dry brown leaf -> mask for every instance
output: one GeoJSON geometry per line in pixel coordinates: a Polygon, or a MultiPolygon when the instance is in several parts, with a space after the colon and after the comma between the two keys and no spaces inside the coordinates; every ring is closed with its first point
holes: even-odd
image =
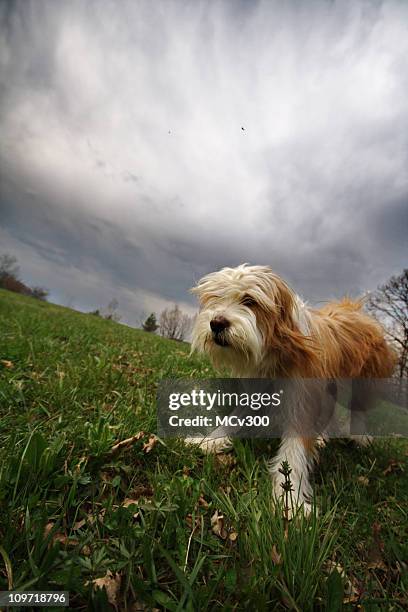
{"type": "Polygon", "coordinates": [[[73,532],[74,531],[81,529],[86,523],[86,519],[82,519],[76,522],[75,522],[72,528],[73,532]]]}
{"type": "Polygon", "coordinates": [[[369,479],[365,476],[359,476],[357,479],[358,482],[364,486],[368,486],[369,484],[369,479]]]}
{"type": "Polygon", "coordinates": [[[0,360],[0,363],[2,363],[4,367],[9,368],[13,368],[14,366],[12,362],[8,360],[0,360]]]}
{"type": "Polygon", "coordinates": [[[204,495],[200,495],[200,496],[197,503],[200,507],[208,508],[209,507],[209,503],[207,502],[203,496],[204,495]]]}
{"type": "Polygon", "coordinates": [[[117,573],[113,574],[109,569],[104,577],[93,580],[94,590],[106,588],[106,593],[109,603],[117,609],[117,598],[121,583],[121,576],[117,573]]]}
{"type": "Polygon", "coordinates": [[[131,611],[129,612],[144,612],[150,609],[149,608],[145,603],[139,601],[135,601],[128,609],[131,611]]]}
{"type": "MultiPolygon", "coordinates": [[[[74,546],[78,544],[79,542],[77,539],[69,538],[61,532],[55,532],[51,537],[52,543],[59,542],[64,546],[72,545],[74,546]]],[[[49,522],[44,529],[44,537],[48,537],[55,525],[53,522],[49,522]]]]}
{"type": "Polygon", "coordinates": [[[198,516],[196,516],[194,522],[194,527],[193,524],[193,519],[192,514],[188,514],[186,517],[186,522],[189,528],[195,530],[200,524],[200,517],[198,516]]]}
{"type": "Polygon", "coordinates": [[[73,538],[71,539],[67,536],[60,532],[58,532],[54,534],[52,538],[53,542],[60,542],[63,546],[67,546],[69,545],[74,546],[78,544],[79,542],[77,539],[73,538]]]}
{"type": "Polygon", "coordinates": [[[404,471],[404,469],[402,463],[394,459],[390,459],[387,466],[383,472],[383,475],[385,475],[396,472],[404,471]]]}
{"type": "Polygon", "coordinates": [[[213,533],[219,537],[224,540],[228,538],[228,534],[224,526],[224,516],[218,513],[218,510],[216,510],[211,518],[211,526],[213,533]]]}
{"type": "MultiPolygon", "coordinates": [[[[138,504],[138,500],[129,498],[126,498],[121,505],[126,508],[132,505],[136,505],[138,504]]],[[[133,513],[133,518],[137,518],[139,515],[139,511],[137,511],[133,513]]]]}
{"type": "Polygon", "coordinates": [[[282,557],[279,552],[278,553],[275,543],[272,547],[271,555],[273,563],[276,565],[281,565],[282,563],[282,557]]]}
{"type": "Polygon", "coordinates": [[[120,441],[113,446],[110,450],[110,453],[113,454],[124,448],[126,448],[132,445],[137,441],[141,439],[145,434],[143,431],[139,432],[133,436],[124,440],[120,441]]]}
{"type": "Polygon", "coordinates": [[[379,556],[378,555],[377,550],[373,552],[369,551],[369,557],[371,557],[371,559],[367,565],[368,570],[369,569],[386,571],[387,567],[381,557],[379,556]]]}
{"type": "Polygon", "coordinates": [[[51,522],[48,522],[44,529],[44,537],[47,537],[53,528],[55,523],[51,522]]]}
{"type": "Polygon", "coordinates": [[[148,442],[143,444],[143,448],[142,450],[146,453],[152,452],[151,451],[157,443],[158,441],[158,439],[153,433],[149,438],[148,442]]]}
{"type": "Polygon", "coordinates": [[[125,498],[121,505],[124,507],[127,507],[133,504],[137,505],[138,504],[138,500],[130,498],[125,498]]]}
{"type": "Polygon", "coordinates": [[[131,604],[131,606],[127,608],[130,612],[160,612],[159,608],[153,607],[153,608],[144,603],[140,601],[135,601],[135,602],[131,604]]]}
{"type": "Polygon", "coordinates": [[[228,538],[231,542],[235,542],[236,541],[238,537],[238,533],[234,531],[232,531],[228,534],[228,538]]]}
{"type": "Polygon", "coordinates": [[[154,493],[153,489],[150,485],[146,485],[140,484],[142,485],[136,485],[132,490],[132,498],[135,499],[148,498],[152,497],[154,493]]]}
{"type": "Polygon", "coordinates": [[[344,585],[344,595],[343,602],[344,604],[351,603],[355,603],[361,600],[361,590],[356,586],[357,584],[355,579],[351,579],[346,577],[344,585]]]}
{"type": "Polygon", "coordinates": [[[346,576],[345,571],[341,564],[329,559],[324,564],[323,568],[325,572],[329,574],[335,571],[343,578],[347,577],[346,576]]]}
{"type": "Polygon", "coordinates": [[[227,467],[231,467],[235,466],[237,462],[235,457],[232,453],[227,454],[223,453],[225,454],[220,453],[215,455],[215,461],[220,465],[227,467]]]}
{"type": "Polygon", "coordinates": [[[385,564],[383,559],[384,543],[380,537],[381,527],[380,523],[376,521],[372,524],[373,540],[368,550],[367,557],[367,569],[377,569],[386,570],[387,568],[385,564]]]}
{"type": "Polygon", "coordinates": [[[329,574],[334,571],[337,571],[340,576],[342,577],[344,585],[344,594],[343,603],[355,603],[360,600],[361,596],[355,580],[353,577],[347,577],[346,573],[342,565],[332,560],[327,560],[324,565],[324,569],[327,574],[329,574]]]}

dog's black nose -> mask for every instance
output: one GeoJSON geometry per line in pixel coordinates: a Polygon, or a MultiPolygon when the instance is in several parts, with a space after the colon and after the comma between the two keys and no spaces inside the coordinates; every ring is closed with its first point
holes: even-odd
{"type": "Polygon", "coordinates": [[[228,328],[230,324],[229,322],[225,317],[221,316],[217,316],[210,321],[210,326],[212,331],[216,334],[221,332],[227,328],[228,328]]]}

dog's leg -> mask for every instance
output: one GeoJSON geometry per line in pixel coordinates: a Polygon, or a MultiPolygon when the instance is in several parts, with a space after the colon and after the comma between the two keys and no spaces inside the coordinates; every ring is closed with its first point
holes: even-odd
{"type": "Polygon", "coordinates": [[[350,410],[350,437],[358,446],[365,447],[371,444],[373,438],[368,434],[367,417],[367,411],[371,408],[374,399],[373,390],[373,385],[372,381],[354,379],[352,382],[352,395],[349,408],[350,410]]]}
{"type": "Polygon", "coordinates": [[[282,498],[284,491],[282,486],[285,482],[285,477],[280,471],[282,462],[287,461],[291,470],[290,477],[293,491],[291,495],[291,502],[295,508],[302,505],[306,516],[311,512],[311,506],[312,488],[309,479],[309,473],[313,464],[315,447],[315,439],[298,437],[294,435],[288,435],[283,438],[276,456],[269,465],[269,469],[273,480],[275,496],[278,500],[282,498]]]}
{"type": "Polygon", "coordinates": [[[198,437],[200,438],[188,437],[183,440],[187,444],[197,445],[204,453],[209,454],[218,454],[226,451],[232,449],[232,443],[230,438],[223,436],[225,437],[198,437]]]}

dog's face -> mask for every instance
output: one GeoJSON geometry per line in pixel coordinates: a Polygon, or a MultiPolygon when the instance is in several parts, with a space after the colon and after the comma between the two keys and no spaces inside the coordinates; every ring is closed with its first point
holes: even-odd
{"type": "Polygon", "coordinates": [[[226,268],[203,277],[192,290],[199,298],[201,308],[194,327],[192,349],[208,353],[214,363],[218,366],[224,365],[232,367],[236,372],[248,370],[252,365],[255,369],[269,349],[280,342],[285,329],[293,328],[293,320],[296,315],[297,306],[295,293],[267,266],[250,266],[245,264],[234,268],[226,268]]]}

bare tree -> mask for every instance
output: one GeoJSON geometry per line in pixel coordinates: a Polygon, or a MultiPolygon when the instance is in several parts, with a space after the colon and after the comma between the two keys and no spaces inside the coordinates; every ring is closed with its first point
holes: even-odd
{"type": "Polygon", "coordinates": [[[391,277],[388,282],[378,287],[378,289],[369,296],[366,306],[369,312],[378,318],[383,324],[392,342],[397,350],[399,355],[398,366],[398,374],[400,378],[408,377],[408,269],[405,269],[400,275],[391,277]]]}
{"type": "Polygon", "coordinates": [[[17,262],[17,258],[9,254],[5,253],[5,254],[0,255],[0,288],[6,289],[13,292],[25,295],[31,295],[32,293],[31,289],[20,280],[20,268],[17,262]]]}
{"type": "Polygon", "coordinates": [[[113,298],[109,303],[107,307],[107,311],[105,315],[104,314],[104,318],[108,320],[112,320],[117,322],[121,320],[121,315],[117,312],[119,305],[119,301],[115,298],[113,298]]]}
{"type": "Polygon", "coordinates": [[[193,318],[184,313],[183,313],[176,303],[173,308],[169,308],[162,311],[159,322],[160,326],[160,333],[162,336],[167,338],[181,341],[185,339],[191,328],[193,318]]]}
{"type": "Polygon", "coordinates": [[[20,268],[17,262],[17,258],[9,254],[5,253],[6,254],[0,255],[0,279],[4,276],[11,277],[19,281],[20,272],[20,268]]]}
{"type": "Polygon", "coordinates": [[[17,293],[28,296],[32,295],[32,290],[26,285],[21,281],[13,276],[5,273],[0,278],[0,288],[17,293]]]}
{"type": "Polygon", "coordinates": [[[46,301],[49,291],[42,287],[36,286],[32,288],[29,287],[22,282],[20,278],[20,269],[16,257],[7,253],[0,255],[0,288],[4,289],[46,301]]]}

